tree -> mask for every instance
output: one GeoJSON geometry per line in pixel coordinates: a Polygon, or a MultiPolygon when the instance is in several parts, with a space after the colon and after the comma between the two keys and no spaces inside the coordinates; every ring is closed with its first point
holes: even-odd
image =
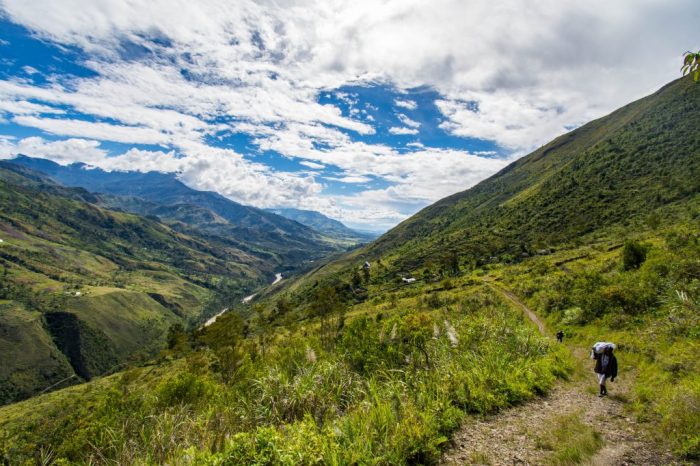
{"type": "Polygon", "coordinates": [[[272,339],[268,333],[267,318],[265,314],[265,307],[261,304],[257,304],[252,307],[253,321],[257,330],[258,339],[258,343],[260,348],[261,353],[264,355],[266,351],[267,343],[272,339]]]}
{"type": "Polygon", "coordinates": [[[622,253],[623,265],[624,270],[638,269],[646,259],[647,251],[648,247],[636,241],[629,240],[625,242],[622,253]]]}
{"type": "Polygon", "coordinates": [[[352,277],[351,282],[353,289],[355,289],[360,288],[362,284],[362,280],[357,270],[354,270],[352,277]]]}
{"type": "Polygon", "coordinates": [[[275,311],[278,316],[284,315],[292,311],[293,307],[287,295],[283,295],[278,299],[275,307],[275,311]]]}
{"type": "Polygon", "coordinates": [[[696,53],[685,51],[683,65],[681,69],[683,76],[692,74],[694,82],[698,82],[700,79],[700,51],[696,53]]]}
{"type": "Polygon", "coordinates": [[[419,351],[423,355],[426,367],[430,367],[430,359],[427,350],[427,344],[433,335],[434,322],[430,314],[422,312],[418,312],[407,315],[403,320],[401,327],[402,335],[404,340],[409,346],[419,351]]]}
{"type": "Polygon", "coordinates": [[[313,316],[320,319],[321,329],[321,341],[326,346],[330,346],[334,340],[338,331],[344,323],[345,304],[341,299],[334,287],[325,285],[318,288],[311,306],[311,312],[313,316]],[[335,315],[336,319],[332,319],[335,315]]]}
{"type": "Polygon", "coordinates": [[[458,254],[454,251],[453,251],[450,257],[449,262],[449,267],[451,271],[452,275],[458,275],[460,271],[458,254]]]}
{"type": "Polygon", "coordinates": [[[179,352],[186,350],[188,345],[187,336],[185,332],[184,326],[180,323],[174,323],[169,327],[167,335],[167,342],[168,348],[174,351],[179,352]]]}

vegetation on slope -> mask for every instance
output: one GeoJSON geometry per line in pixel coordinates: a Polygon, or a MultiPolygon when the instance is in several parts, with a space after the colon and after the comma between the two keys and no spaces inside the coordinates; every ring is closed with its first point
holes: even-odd
{"type": "Polygon", "coordinates": [[[633,410],[640,420],[654,425],[653,434],[660,442],[667,443],[677,454],[691,458],[700,458],[700,317],[700,207],[697,201],[690,206],[692,216],[689,223],[643,232],[636,230],[626,243],[605,240],[577,249],[573,260],[557,266],[557,261],[537,260],[501,270],[502,279],[551,322],[552,328],[562,328],[570,339],[583,346],[602,339],[618,342],[622,377],[635,378],[635,396],[632,402],[633,410]],[[626,267],[626,251],[633,246],[646,248],[646,258],[636,267],[626,267]]]}
{"type": "Polygon", "coordinates": [[[433,272],[448,270],[456,257],[461,267],[475,268],[494,261],[512,262],[552,249],[559,244],[612,225],[624,225],[647,216],[649,212],[669,204],[690,199],[700,191],[700,116],[696,110],[700,104],[700,87],[686,77],[669,84],[653,94],[566,134],[508,166],[500,172],[468,190],[448,197],[428,207],[391,230],[376,241],[339,261],[317,270],[294,286],[302,288],[340,272],[348,282],[354,268],[366,260],[375,261],[381,258],[381,264],[404,276],[427,267],[433,272]]]}
{"type": "MultiPolygon", "coordinates": [[[[679,80],[651,96],[562,137],[474,188],[433,205],[366,248],[324,266],[262,300],[245,322],[235,313],[225,314],[213,325],[191,335],[175,328],[168,337],[170,350],[151,365],[0,409],[0,452],[8,462],[20,463],[43,457],[66,462],[221,464],[401,464],[434,462],[463,416],[493,412],[547,391],[558,377],[566,377],[571,366],[565,347],[540,336],[515,307],[487,284],[497,283],[513,292],[581,347],[603,339],[617,342],[621,377],[634,377],[636,388],[631,411],[679,455],[697,458],[700,411],[698,304],[700,276],[700,217],[698,116],[687,108],[697,108],[700,91],[679,80]]],[[[586,457],[599,446],[599,439],[579,424],[579,451],[560,451],[553,443],[553,461],[586,457]]]]}
{"type": "Polygon", "coordinates": [[[85,164],[60,165],[48,160],[19,156],[10,163],[44,173],[53,180],[67,186],[82,187],[92,192],[103,193],[99,197],[100,205],[110,208],[123,210],[141,215],[155,216],[190,235],[193,227],[198,235],[205,233],[219,239],[223,238],[233,246],[258,259],[259,267],[270,275],[281,270],[295,270],[310,260],[318,259],[358,242],[357,238],[347,238],[336,235],[327,236],[301,223],[265,210],[239,204],[214,192],[198,191],[190,188],[178,180],[174,174],[151,172],[107,172],[96,168],[86,169],[85,164]]]}
{"type": "Polygon", "coordinates": [[[317,319],[273,330],[262,320],[243,324],[235,314],[228,314],[190,339],[173,337],[173,352],[185,358],[131,371],[95,382],[90,390],[76,387],[3,408],[1,429],[4,433],[0,450],[11,463],[30,461],[38,452],[72,462],[239,464],[393,464],[433,462],[465,413],[488,413],[548,391],[557,375],[563,376],[569,367],[559,348],[543,338],[494,293],[484,286],[464,281],[465,289],[437,293],[442,306],[429,304],[420,293],[411,293],[380,306],[355,306],[343,320],[333,312],[331,327],[317,319]],[[32,406],[43,406],[43,415],[27,415],[32,406]]]}
{"type": "Polygon", "coordinates": [[[186,324],[201,320],[202,314],[218,312],[216,298],[225,295],[242,296],[246,289],[266,280],[254,267],[255,263],[243,252],[227,245],[180,233],[158,222],[129,214],[102,209],[94,205],[98,197],[84,190],[64,188],[31,171],[4,164],[0,169],[0,240],[0,330],[0,343],[3,347],[0,377],[0,403],[21,399],[62,380],[71,383],[103,373],[129,357],[151,355],[161,347],[168,327],[177,322],[186,324]]]}

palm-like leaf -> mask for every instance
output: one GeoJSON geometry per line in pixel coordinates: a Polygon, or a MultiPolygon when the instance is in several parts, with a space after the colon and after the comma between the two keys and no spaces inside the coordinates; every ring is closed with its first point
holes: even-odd
{"type": "Polygon", "coordinates": [[[693,74],[693,79],[697,82],[700,78],[700,51],[696,53],[691,52],[687,50],[684,55],[683,65],[681,69],[682,73],[684,76],[691,73],[693,74]]]}

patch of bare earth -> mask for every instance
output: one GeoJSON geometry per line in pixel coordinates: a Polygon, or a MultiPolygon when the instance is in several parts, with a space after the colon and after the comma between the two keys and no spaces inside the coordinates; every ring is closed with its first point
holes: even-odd
{"type": "MultiPolygon", "coordinates": [[[[636,423],[633,416],[625,411],[625,402],[631,398],[630,392],[634,375],[621,373],[615,383],[608,383],[609,396],[601,398],[597,396],[598,385],[592,370],[592,363],[582,349],[572,350],[581,364],[573,380],[560,383],[546,396],[491,416],[479,418],[469,418],[454,435],[451,447],[442,455],[441,464],[450,465],[534,465],[547,464],[547,458],[552,453],[543,446],[542,435],[561,417],[574,413],[580,413],[582,421],[601,435],[603,440],[602,448],[585,464],[600,466],[635,465],[681,465],[669,452],[660,450],[658,445],[648,437],[646,429],[636,423]]],[[[515,296],[505,289],[493,287],[515,304],[544,332],[543,322],[515,296]]]]}
{"type": "Polygon", "coordinates": [[[601,435],[605,443],[589,463],[595,465],[669,465],[680,464],[667,452],[658,450],[630,415],[624,412],[624,399],[628,398],[630,382],[609,384],[609,397],[600,398],[587,387],[597,388],[592,371],[589,380],[561,383],[547,396],[492,416],[467,421],[453,437],[453,445],[443,456],[441,464],[539,465],[545,463],[550,452],[540,446],[539,438],[556,419],[571,413],[581,412],[583,421],[601,435]]]}

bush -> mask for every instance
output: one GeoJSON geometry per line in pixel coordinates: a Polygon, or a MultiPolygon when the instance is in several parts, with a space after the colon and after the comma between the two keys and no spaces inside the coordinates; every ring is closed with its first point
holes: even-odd
{"type": "Polygon", "coordinates": [[[214,394],[216,387],[207,377],[186,372],[178,375],[174,378],[168,380],[160,385],[158,391],[158,396],[159,404],[163,406],[173,406],[185,404],[195,404],[201,400],[209,398],[214,394]]]}
{"type": "Polygon", "coordinates": [[[342,335],[339,348],[344,355],[344,357],[352,369],[362,374],[367,374],[378,367],[386,363],[386,355],[383,349],[385,343],[380,341],[380,336],[377,325],[369,317],[361,316],[351,321],[345,328],[342,335]]]}
{"type": "Polygon", "coordinates": [[[647,246],[633,240],[627,240],[624,245],[622,253],[623,266],[624,270],[638,269],[646,259],[648,248],[647,246]]]}

